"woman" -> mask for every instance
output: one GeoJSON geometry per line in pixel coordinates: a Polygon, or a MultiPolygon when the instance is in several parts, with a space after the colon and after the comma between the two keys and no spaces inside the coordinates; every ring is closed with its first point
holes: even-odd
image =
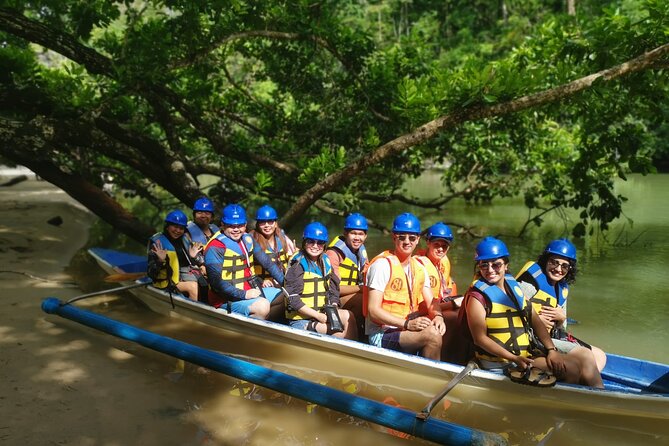
{"type": "Polygon", "coordinates": [[[565,382],[603,388],[602,380],[591,352],[586,349],[567,355],[558,352],[538,315],[527,302],[517,282],[508,272],[509,254],[507,247],[502,241],[492,237],[486,237],[476,247],[476,270],[474,282],[467,292],[464,303],[468,325],[474,345],[476,358],[482,368],[496,370],[505,370],[511,378],[532,385],[545,386],[554,384],[556,378],[565,382]],[[546,353],[537,353],[531,345],[533,331],[545,348],[546,353]],[[508,368],[515,364],[516,370],[508,368]],[[545,372],[552,372],[554,377],[545,372]]]}
{"type": "MultiPolygon", "coordinates": [[[[252,235],[262,248],[263,250],[281,270],[285,273],[288,266],[288,260],[296,251],[295,244],[287,237],[282,229],[280,229],[277,223],[278,216],[276,210],[267,204],[258,209],[256,216],[256,220],[255,229],[251,231],[252,235]]],[[[254,264],[255,274],[263,279],[263,286],[266,287],[276,286],[269,273],[259,263],[254,264]]]]}
{"type": "Polygon", "coordinates": [[[566,310],[569,285],[574,283],[577,273],[576,247],[568,240],[563,238],[551,241],[546,247],[536,262],[528,261],[517,275],[517,280],[524,294],[529,300],[553,339],[553,342],[560,352],[569,353],[577,348],[586,348],[591,349],[596,361],[599,371],[603,370],[606,363],[606,354],[599,348],[583,343],[567,333],[567,315],[566,310]]]}
{"type": "Polygon", "coordinates": [[[158,288],[171,290],[175,289],[186,295],[192,300],[198,301],[198,277],[201,273],[199,267],[205,262],[202,256],[203,244],[196,242],[191,243],[189,238],[184,236],[187,225],[187,218],[185,214],[177,209],[167,214],[163,231],[152,236],[148,245],[148,261],[147,274],[153,281],[153,285],[158,288]]]}
{"type": "Polygon", "coordinates": [[[286,303],[286,317],[289,323],[293,327],[321,333],[326,333],[349,339],[357,339],[357,331],[354,317],[350,311],[339,309],[339,278],[333,272],[328,256],[324,254],[325,246],[328,241],[328,232],[324,225],[318,222],[313,222],[305,226],[301,250],[291,260],[291,265],[287,272],[285,280],[285,288],[288,295],[286,303]],[[335,306],[328,309],[341,320],[341,331],[333,331],[333,324],[324,311],[326,306],[335,306]]]}

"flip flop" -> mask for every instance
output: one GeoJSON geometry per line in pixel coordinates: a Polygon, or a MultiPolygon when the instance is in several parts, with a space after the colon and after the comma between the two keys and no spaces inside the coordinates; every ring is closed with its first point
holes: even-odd
{"type": "Polygon", "coordinates": [[[536,367],[528,367],[524,370],[509,367],[504,370],[504,374],[510,378],[513,382],[540,387],[551,387],[555,385],[557,381],[557,377],[548,372],[536,367]]]}

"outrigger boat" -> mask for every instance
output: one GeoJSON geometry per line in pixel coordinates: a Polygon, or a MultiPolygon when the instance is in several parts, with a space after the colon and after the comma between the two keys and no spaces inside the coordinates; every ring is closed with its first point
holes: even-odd
{"type": "MultiPolygon", "coordinates": [[[[503,375],[478,369],[473,370],[448,397],[453,399],[487,407],[504,417],[513,419],[514,413],[520,411],[518,422],[536,411],[553,421],[576,418],[581,422],[600,426],[607,419],[613,429],[619,428],[646,436],[642,443],[668,444],[669,440],[669,365],[607,353],[607,364],[602,373],[606,389],[600,390],[583,386],[559,383],[553,387],[545,388],[519,385],[503,375]]],[[[423,358],[317,333],[295,329],[283,324],[249,318],[188,299],[178,294],[171,294],[151,286],[145,279],[123,282],[132,287],[132,293],[153,311],[166,315],[184,317],[204,324],[251,337],[268,339],[344,356],[359,358],[362,363],[381,363],[386,367],[411,373],[418,377],[422,393],[438,390],[462,371],[462,366],[423,358]]],[[[88,251],[107,274],[140,273],[146,271],[146,257],[108,249],[94,248],[88,251]]],[[[492,430],[484,424],[483,429],[492,430]]]]}

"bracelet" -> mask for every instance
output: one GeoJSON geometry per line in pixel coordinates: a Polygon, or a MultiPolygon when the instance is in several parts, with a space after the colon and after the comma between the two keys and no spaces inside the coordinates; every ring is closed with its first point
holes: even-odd
{"type": "Polygon", "coordinates": [[[408,327],[409,319],[405,319],[404,326],[404,330],[408,330],[408,327]]]}
{"type": "Polygon", "coordinates": [[[547,352],[553,351],[558,352],[558,349],[555,347],[551,347],[553,348],[547,348],[547,352]]]}
{"type": "Polygon", "coordinates": [[[435,314],[433,318],[434,318],[438,316],[442,318],[443,320],[444,318],[443,314],[439,313],[436,313],[438,314],[435,314]]]}

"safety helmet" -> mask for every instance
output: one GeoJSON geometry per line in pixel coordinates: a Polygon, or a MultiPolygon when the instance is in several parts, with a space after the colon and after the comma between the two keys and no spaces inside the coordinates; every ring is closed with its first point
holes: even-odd
{"type": "Polygon", "coordinates": [[[475,261],[496,259],[497,258],[509,256],[509,252],[505,244],[501,240],[487,235],[476,247],[476,254],[475,261]]]}
{"type": "Polygon", "coordinates": [[[576,261],[576,248],[570,241],[565,238],[561,238],[552,241],[547,245],[544,251],[546,253],[553,254],[565,257],[572,260],[576,261]]]}
{"type": "Polygon", "coordinates": [[[167,214],[164,221],[165,223],[177,225],[186,227],[187,223],[187,217],[182,211],[178,210],[173,210],[167,214]]]}
{"type": "Polygon", "coordinates": [[[319,222],[312,222],[307,225],[304,230],[303,235],[303,239],[312,239],[326,242],[329,240],[327,228],[319,222]]]}
{"type": "Polygon", "coordinates": [[[450,243],[454,239],[453,234],[449,226],[441,222],[438,222],[427,229],[426,237],[428,241],[439,238],[447,240],[450,243]]]}
{"type": "Polygon", "coordinates": [[[245,212],[244,208],[237,204],[229,204],[223,209],[222,214],[221,223],[228,225],[233,225],[246,224],[247,222],[246,212],[245,212]]]}
{"type": "Polygon", "coordinates": [[[352,213],[346,217],[344,226],[344,230],[359,230],[368,231],[368,223],[366,218],[362,214],[358,213],[352,213]]]}
{"type": "Polygon", "coordinates": [[[407,233],[420,234],[421,231],[419,219],[414,215],[410,213],[403,213],[395,218],[392,229],[392,233],[407,233]]]}
{"type": "Polygon", "coordinates": [[[255,217],[256,221],[272,221],[278,219],[277,213],[275,209],[268,205],[264,205],[258,209],[255,217]]]}
{"type": "Polygon", "coordinates": [[[209,212],[213,213],[214,211],[214,206],[213,202],[209,199],[205,197],[204,197],[197,199],[194,204],[192,210],[195,212],[209,212]]]}

